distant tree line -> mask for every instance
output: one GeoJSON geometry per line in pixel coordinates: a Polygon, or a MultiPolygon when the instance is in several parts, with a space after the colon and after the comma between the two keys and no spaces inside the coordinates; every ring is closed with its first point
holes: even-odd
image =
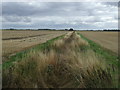
{"type": "MultiPolygon", "coordinates": [[[[105,31],[112,32],[110,31],[114,32],[118,31],[116,32],[120,31],[120,29],[105,29],[101,30],[79,30],[82,31],[105,31]]],[[[57,30],[55,29],[19,29],[12,28],[8,29],[2,29],[5,30],[57,30]]],[[[63,30],[68,31],[76,31],[72,28],[68,29],[59,29],[59,31],[65,31],[63,30]]]]}
{"type": "Polygon", "coordinates": [[[40,30],[57,30],[55,29],[37,29],[40,30]]]}
{"type": "Polygon", "coordinates": [[[115,31],[113,32],[118,31],[120,31],[119,29],[112,29],[114,30],[106,29],[102,30],[105,31],[115,31]]]}

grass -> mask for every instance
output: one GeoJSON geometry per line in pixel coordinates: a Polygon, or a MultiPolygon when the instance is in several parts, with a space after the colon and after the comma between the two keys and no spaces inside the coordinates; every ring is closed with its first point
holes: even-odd
{"type": "Polygon", "coordinates": [[[80,36],[90,44],[90,48],[99,55],[101,55],[99,56],[105,58],[105,60],[108,66],[109,65],[111,67],[112,71],[111,73],[112,73],[115,78],[114,77],[114,82],[116,86],[114,87],[120,87],[120,85],[119,80],[118,82],[120,75],[119,77],[120,74],[118,70],[119,70],[120,66],[120,58],[119,60],[120,57],[116,54],[111,51],[107,50],[106,48],[102,47],[98,44],[94,42],[91,40],[90,40],[82,35],[83,34],[77,33],[81,35],[80,36]]]}
{"type": "Polygon", "coordinates": [[[7,61],[3,63],[2,68],[4,69],[5,68],[6,69],[15,64],[13,63],[16,61],[22,60],[21,59],[26,57],[28,55],[26,54],[32,51],[38,51],[48,49],[49,47],[54,41],[64,37],[64,35],[61,36],[57,37],[47,41],[48,42],[43,43],[39,45],[37,45],[34,47],[24,51],[17,53],[16,54],[16,55],[10,57],[8,61],[7,59],[7,61]]]}
{"type": "Polygon", "coordinates": [[[34,49],[29,52],[25,54],[24,59],[22,56],[17,58],[18,61],[14,62],[12,66],[10,63],[11,67],[5,69],[3,73],[3,87],[6,88],[106,88],[115,87],[116,83],[112,81],[115,80],[113,74],[112,76],[111,68],[109,68],[109,65],[105,62],[106,58],[103,57],[91,48],[91,44],[83,39],[83,35],[82,37],[75,32],[70,32],[63,37],[65,38],[60,38],[56,40],[56,39],[51,42],[44,44],[40,47],[35,47],[36,51],[34,49]]]}

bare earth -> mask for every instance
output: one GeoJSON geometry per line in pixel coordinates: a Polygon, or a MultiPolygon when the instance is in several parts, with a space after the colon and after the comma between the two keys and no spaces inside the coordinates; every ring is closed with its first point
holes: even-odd
{"type": "Polygon", "coordinates": [[[80,33],[89,39],[99,44],[105,48],[110,50],[118,54],[118,32],[94,32],[88,31],[90,32],[85,31],[87,32],[80,32],[80,33]]]}
{"type": "Polygon", "coordinates": [[[2,56],[7,56],[23,50],[29,48],[38,44],[46,42],[46,41],[56,37],[62,35],[66,33],[66,31],[2,31],[2,56]]]}

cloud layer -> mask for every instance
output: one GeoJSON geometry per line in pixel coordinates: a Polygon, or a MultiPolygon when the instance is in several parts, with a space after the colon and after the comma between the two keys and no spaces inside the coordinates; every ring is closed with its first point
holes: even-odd
{"type": "Polygon", "coordinates": [[[84,29],[114,29],[118,28],[118,6],[117,2],[30,2],[32,3],[26,2],[3,2],[2,5],[2,18],[3,28],[53,28],[58,29],[65,28],[84,29]]]}

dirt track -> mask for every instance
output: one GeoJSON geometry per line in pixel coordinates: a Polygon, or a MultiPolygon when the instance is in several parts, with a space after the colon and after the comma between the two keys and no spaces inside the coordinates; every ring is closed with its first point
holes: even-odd
{"type": "Polygon", "coordinates": [[[99,44],[105,48],[110,50],[118,54],[118,32],[79,32],[89,39],[94,41],[99,44]]]}

